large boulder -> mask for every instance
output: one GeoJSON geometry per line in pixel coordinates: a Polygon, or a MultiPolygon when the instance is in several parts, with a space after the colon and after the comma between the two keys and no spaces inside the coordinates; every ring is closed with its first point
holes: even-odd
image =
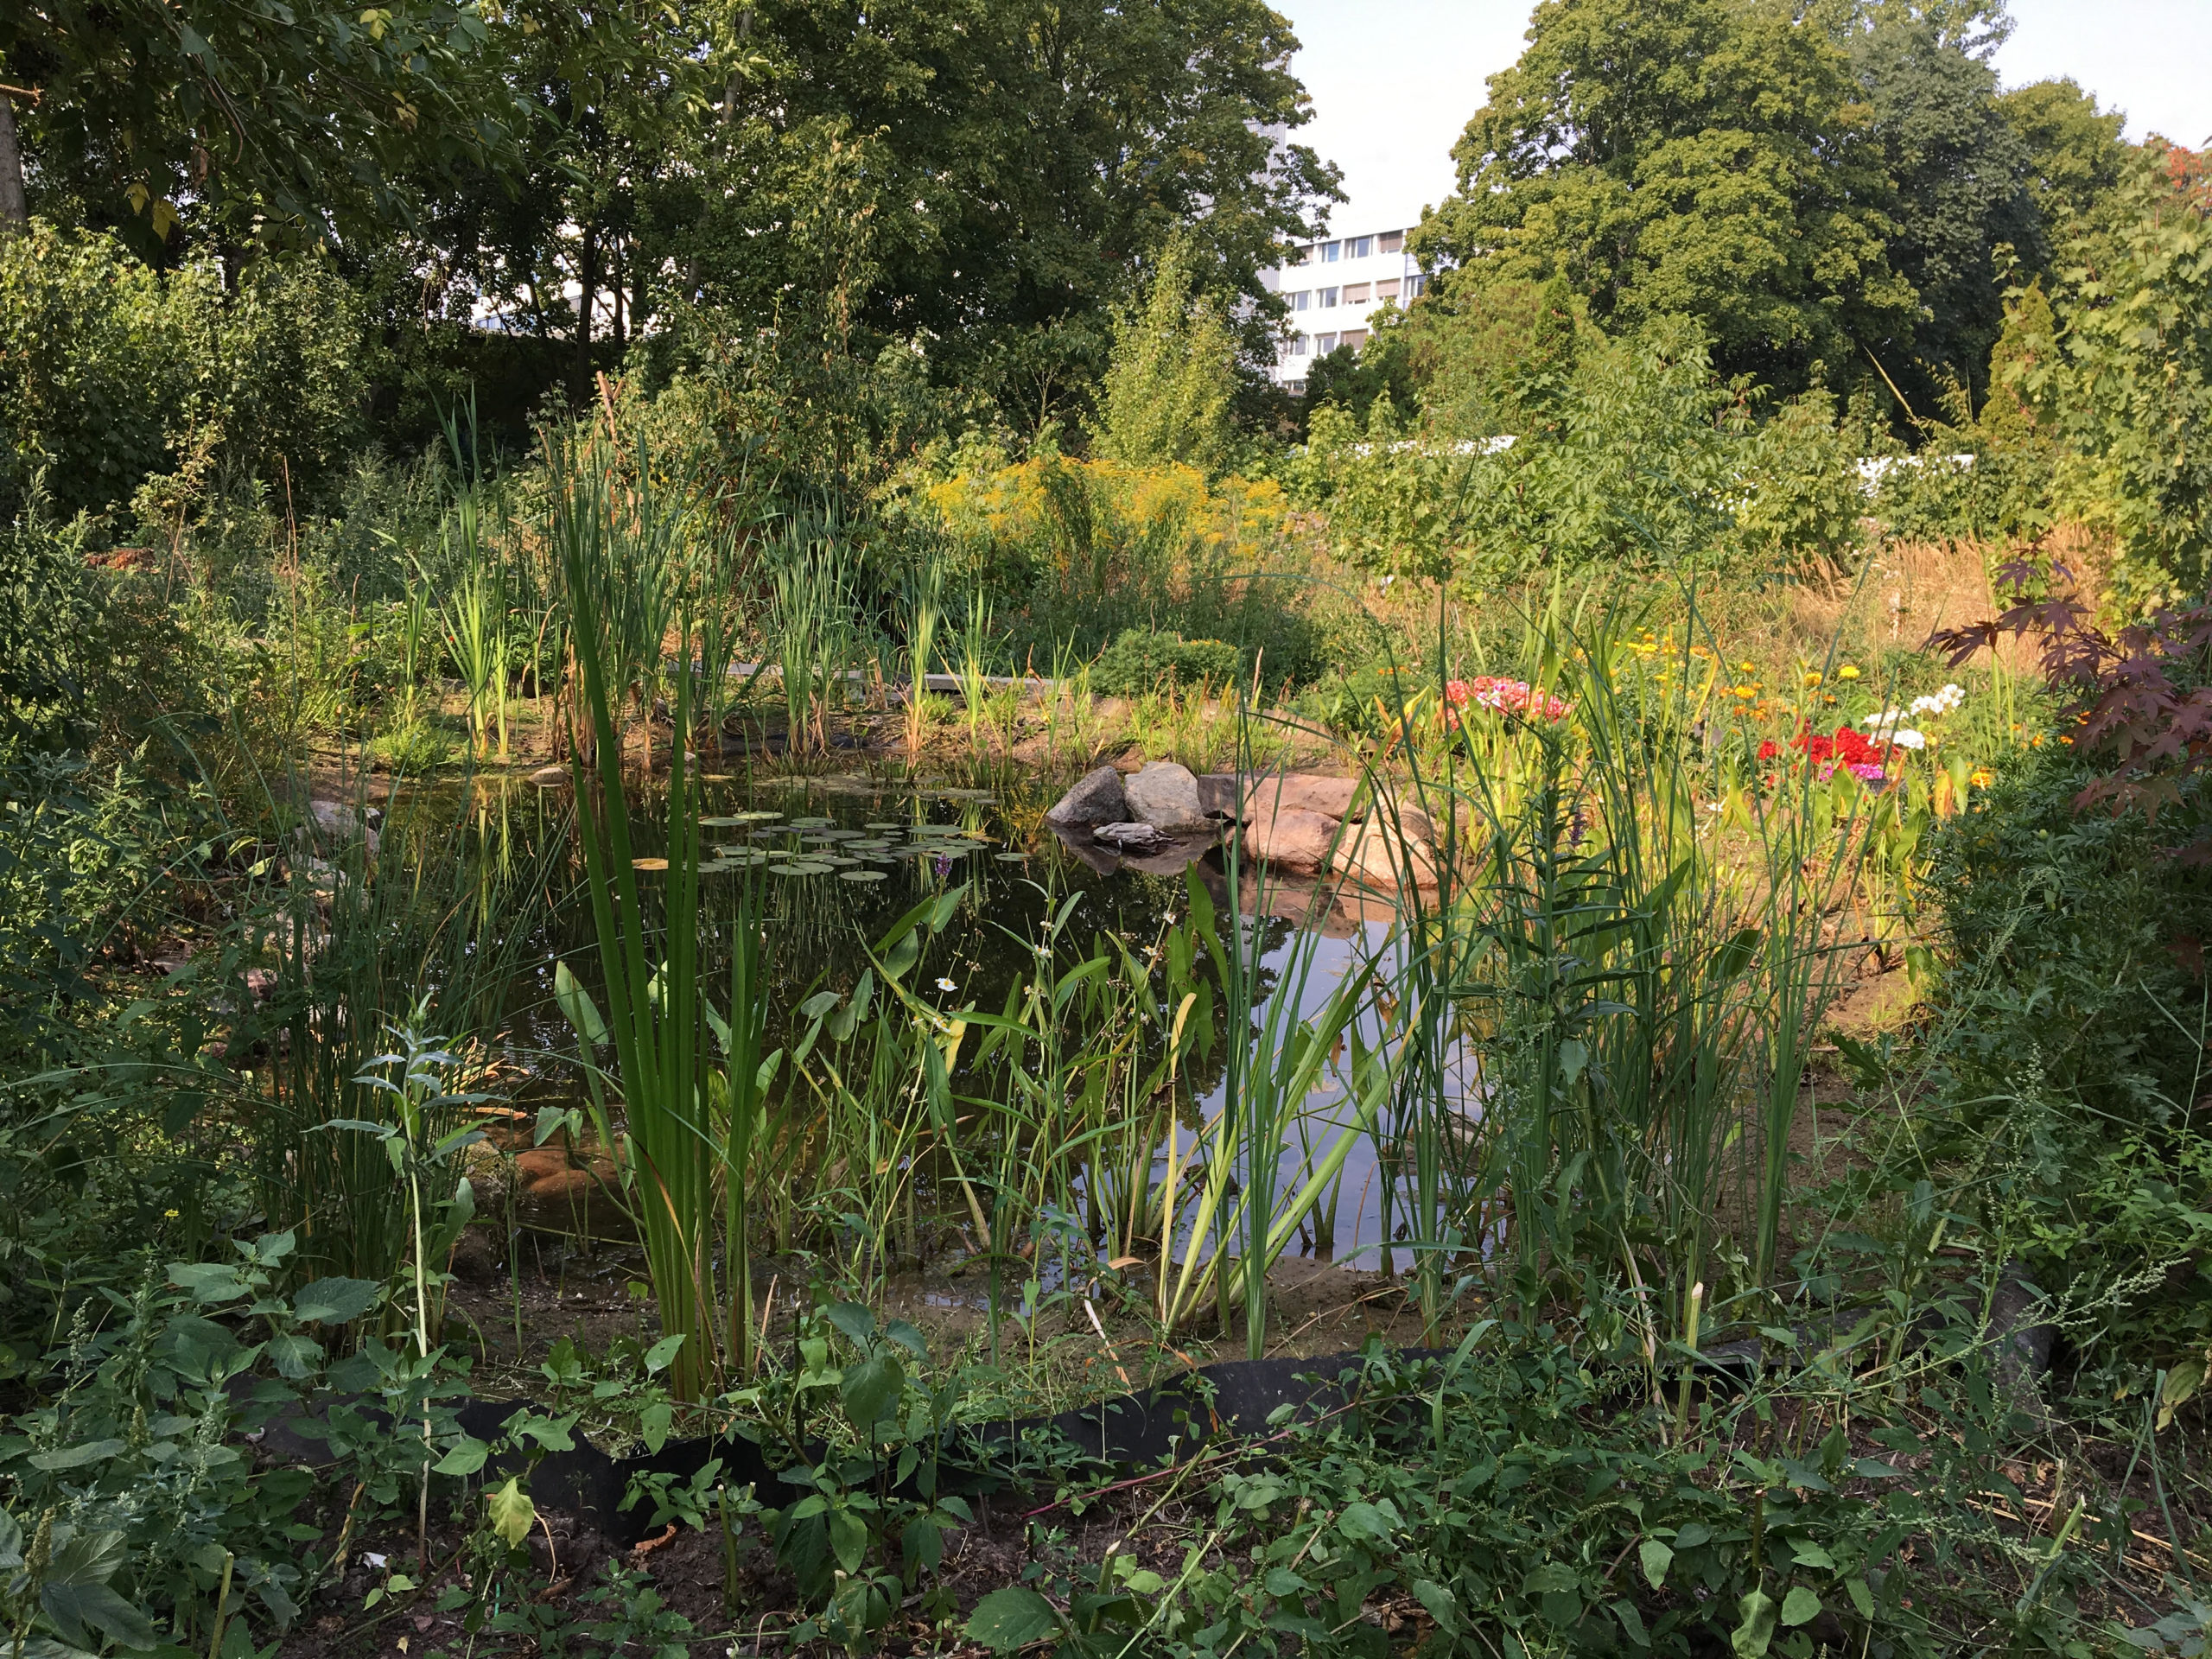
{"type": "Polygon", "coordinates": [[[1276,875],[1319,876],[1328,868],[1331,847],[1339,826],[1336,817],[1294,807],[1278,811],[1256,810],[1243,833],[1243,846],[1247,858],[1267,866],[1276,875]]]}
{"type": "Polygon", "coordinates": [[[1094,769],[1081,778],[1045,816],[1047,823],[1055,826],[1071,827],[1128,821],[1132,816],[1125,796],[1121,773],[1110,765],[1094,769]]]}
{"type": "Polygon", "coordinates": [[[1122,782],[1130,816],[1170,835],[1198,833],[1212,827],[1201,809],[1196,777],[1185,767],[1173,762],[1153,762],[1122,782]]]}
{"type": "Polygon", "coordinates": [[[1296,772],[1265,775],[1248,780],[1244,796],[1247,818],[1261,814],[1300,810],[1341,819],[1349,813],[1358,780],[1296,772]]]}

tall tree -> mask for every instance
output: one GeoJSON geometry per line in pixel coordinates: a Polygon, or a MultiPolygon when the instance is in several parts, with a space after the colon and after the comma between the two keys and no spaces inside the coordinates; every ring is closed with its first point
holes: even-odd
{"type": "Polygon", "coordinates": [[[179,222],[199,219],[232,235],[256,226],[265,233],[320,236],[379,230],[404,217],[409,205],[398,181],[410,168],[513,156],[518,114],[490,70],[502,57],[493,28],[471,0],[397,0],[365,10],[321,0],[16,0],[0,10],[0,78],[12,118],[0,127],[0,211],[50,202],[65,219],[130,226],[162,242],[179,222]]]}
{"type": "Polygon", "coordinates": [[[1306,93],[1287,67],[1297,43],[1283,17],[1259,0],[762,0],[714,42],[721,105],[660,173],[646,210],[671,289],[753,327],[814,312],[855,351],[870,354],[887,340],[923,341],[938,378],[989,388],[1019,424],[1033,428],[1078,409],[1105,365],[1112,308],[1134,294],[1148,261],[1179,227],[1190,227],[1193,264],[1216,287],[1255,357],[1272,353],[1262,270],[1275,263],[1278,238],[1306,233],[1314,207],[1336,195],[1335,175],[1307,148],[1279,144],[1276,136],[1307,118],[1306,93]]]}
{"type": "Polygon", "coordinates": [[[1999,264],[2008,249],[2014,261],[2033,257],[2040,244],[2032,201],[2022,187],[2030,151],[2000,104],[1990,56],[2010,31],[2001,0],[1865,0],[1850,36],[1851,63],[1872,112],[1871,133],[1893,187],[1889,261],[1918,297],[1917,315],[1895,317],[1886,332],[1863,341],[1924,416],[1933,413],[1937,391],[1954,379],[1979,403],[1988,392],[1985,365],[2003,323],[2001,292],[2011,273],[1999,264]]]}
{"type": "Polygon", "coordinates": [[[1997,101],[2025,150],[2022,184],[2036,219],[2037,244],[2021,251],[2031,274],[2046,274],[2059,252],[2073,237],[2114,223],[2120,187],[2133,150],[2122,137],[2126,119],[2119,111],[2106,111],[2071,79],[2033,82],[2002,93],[1997,101]]]}
{"type": "Polygon", "coordinates": [[[1713,342],[1716,365],[1794,391],[1822,360],[1834,366],[1854,354],[1854,343],[1910,327],[1916,295],[1887,257],[1895,205],[1885,162],[1845,47],[1846,14],[1822,0],[1541,0],[1533,16],[1522,58],[1488,82],[1489,98],[1454,148],[1460,188],[1422,224],[1414,245],[1425,259],[1454,264],[1440,285],[1562,277],[1587,299],[1592,321],[1618,331],[1670,314],[1694,318],[1713,342]]]}

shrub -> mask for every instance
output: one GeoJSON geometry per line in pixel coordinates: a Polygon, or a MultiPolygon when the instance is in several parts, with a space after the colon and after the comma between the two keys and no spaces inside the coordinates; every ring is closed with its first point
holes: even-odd
{"type": "Polygon", "coordinates": [[[370,369],[359,300],[320,257],[253,264],[226,293],[220,265],[203,258],[164,275],[143,265],[111,236],[65,234],[41,222],[0,245],[0,518],[15,517],[41,468],[61,513],[106,512],[130,501],[149,478],[181,467],[198,479],[221,467],[267,480],[302,509],[361,435],[370,369]]]}
{"type": "Polygon", "coordinates": [[[1091,673],[1093,689],[1113,695],[1136,695],[1169,683],[1187,688],[1206,683],[1219,687],[1238,677],[1241,655],[1234,645],[1213,639],[1185,639],[1180,633],[1132,628],[1124,631],[1098,658],[1091,673]]]}

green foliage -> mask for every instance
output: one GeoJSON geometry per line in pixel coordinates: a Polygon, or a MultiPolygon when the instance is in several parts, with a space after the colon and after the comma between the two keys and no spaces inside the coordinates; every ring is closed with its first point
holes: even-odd
{"type": "Polygon", "coordinates": [[[2071,239],[2100,228],[2108,219],[2111,198],[2126,174],[2130,150],[2123,137],[2125,121],[2122,112],[2101,111],[2095,99],[2069,78],[2031,83],[2000,93],[1997,101],[2025,147],[2027,154],[2023,186],[2035,214],[2043,245],[2032,267],[2047,272],[2071,239]]]}
{"type": "Polygon", "coordinates": [[[2170,850],[2202,808],[2195,778],[2155,823],[2138,810],[2075,810],[2094,770],[2056,743],[2005,779],[1976,810],[1951,821],[1936,839],[1929,891],[1941,895],[1945,970],[1935,1003],[1933,1052],[1942,1112],[1929,1121],[1936,1155],[1976,1173],[1965,1198],[1984,1234],[2014,1241],[2089,1363],[2201,1349],[2212,1336],[2212,1139],[2202,1120],[2207,1007],[2203,942],[2212,936],[2212,877],[2170,850]]]}
{"type": "Polygon", "coordinates": [[[262,8],[203,0],[162,10],[65,3],[11,9],[0,23],[0,61],[41,95],[16,101],[16,121],[36,165],[39,206],[70,205],[92,222],[143,222],[140,240],[157,248],[181,222],[242,236],[327,238],[334,222],[348,232],[371,231],[404,218],[416,196],[409,171],[512,159],[526,117],[495,72],[501,54],[481,12],[451,0],[403,0],[365,12],[333,3],[262,8]]]}
{"type": "Polygon", "coordinates": [[[359,438],[367,373],[359,304],[331,265],[315,257],[255,262],[229,293],[219,264],[201,258],[164,274],[139,262],[111,235],[70,235],[39,221],[25,234],[0,240],[0,512],[18,516],[40,468],[60,513],[112,513],[153,482],[149,517],[171,536],[219,469],[263,479],[282,501],[288,479],[296,510],[302,510],[359,438]]]}
{"type": "Polygon", "coordinates": [[[0,530],[0,733],[49,733],[79,706],[85,687],[86,634],[93,610],[93,589],[83,561],[87,527],[81,517],[65,528],[51,522],[41,475],[35,478],[19,518],[0,530]]]}
{"type": "Polygon", "coordinates": [[[1236,679],[1241,665],[1236,647],[1217,639],[1185,639],[1179,633],[1130,627],[1123,632],[1100,656],[1092,669],[1092,689],[1107,695],[1135,696],[1173,683],[1192,690],[1207,684],[1219,691],[1236,679]]]}
{"type": "MultiPolygon", "coordinates": [[[[1810,1656],[1821,1647],[1936,1656],[1968,1630],[2012,1630],[2029,1650],[2054,1649],[2075,1629],[2074,1604],[2093,1568],[2062,1551],[2031,1587],[1974,1567],[1999,1536],[1973,1502],[1991,1478],[2005,1411],[1980,1385],[1930,1376],[1913,1419],[1856,1394],[1853,1435],[1822,1422],[1821,1376],[1709,1395],[1688,1435],[1669,1433],[1629,1370],[1591,1338],[1614,1316],[1591,1307],[1579,1334],[1481,1321],[1454,1363],[1397,1361],[1370,1338],[1349,1409],[1284,1435],[1267,1465],[1228,1471],[1213,1485],[1216,1565],[1199,1566],[1150,1615],[1179,1651],[1222,1655],[1280,1631],[1320,1656],[1384,1651],[1378,1606],[1417,1605],[1429,1622],[1423,1649],[1457,1656],[1522,1650],[1810,1656]]],[[[992,1623],[1021,1629],[1020,1606],[1001,1603],[992,1623]]]]}
{"type": "Polygon", "coordinates": [[[1844,555],[1856,539],[1857,481],[1824,401],[1792,403],[1764,425],[1751,423],[1738,394],[1718,383],[1695,332],[1679,323],[1658,325],[1632,341],[1588,346],[1569,375],[1540,379],[1548,423],[1503,440],[1451,439],[1435,424],[1407,430],[1379,400],[1363,430],[1338,409],[1317,410],[1304,484],[1329,509],[1331,532],[1344,555],[1367,568],[1499,587],[1541,573],[1751,565],[1767,569],[1844,555]]]}
{"type": "Polygon", "coordinates": [[[1856,354],[1853,341],[1910,330],[1916,296],[1888,256],[1891,188],[1847,52],[1820,12],[1803,21],[1794,7],[1707,0],[1656,6],[1630,0],[1544,0],[1534,14],[1522,57],[1489,81],[1489,98],[1454,149],[1460,186],[1413,238],[1421,257],[1456,263],[1437,283],[1446,297],[1459,284],[1565,277],[1603,327],[1627,334],[1662,315],[1689,316],[1703,327],[1726,373],[1747,371],[1788,391],[1806,385],[1816,362],[1840,363],[1856,354]]]}
{"type": "Polygon", "coordinates": [[[321,1369],[323,1336],[367,1312],[382,1287],[353,1281],[315,1281],[288,1300],[270,1288],[293,1249],[289,1234],[239,1244],[231,1262],[174,1264],[166,1286],[149,1267],[130,1297],[116,1297],[121,1319],[112,1329],[94,1331],[92,1300],[80,1303],[68,1344],[48,1357],[57,1386],[0,1433],[0,1484],[10,1507],[0,1514],[0,1535],[27,1522],[50,1536],[53,1564],[26,1589],[48,1632],[77,1647],[98,1646],[82,1633],[88,1624],[125,1649],[153,1646],[151,1615],[175,1620],[179,1634],[210,1640],[218,1585],[229,1581],[232,1617],[283,1630],[295,1620],[315,1574],[302,1549],[321,1535],[295,1513],[315,1484],[306,1469],[259,1470],[232,1438],[264,1423],[292,1395],[286,1384],[253,1377],[264,1362],[295,1382],[321,1369]]]}
{"type": "Polygon", "coordinates": [[[1141,303],[1116,321],[1114,346],[1104,379],[1103,419],[1097,435],[1098,453],[1126,466],[1142,468],[1180,462],[1209,475],[1221,469],[1230,440],[1229,414],[1236,385],[1235,345],[1228,327],[1211,298],[1192,296],[1193,277],[1188,245],[1175,240],[1164,251],[1141,303]]]}
{"type": "Polygon", "coordinates": [[[1904,387],[1919,413],[1943,373],[1980,388],[1988,350],[2002,323],[2000,290],[2009,274],[1998,264],[2007,247],[2020,259],[2034,259],[2041,251],[2032,200],[2020,188],[2031,151],[2000,104],[1991,54],[2010,29],[2000,4],[1924,4],[1922,0],[1869,0],[1848,40],[1852,67],[1872,115],[1867,134],[1890,182],[1888,261],[1918,299],[1918,316],[1895,319],[1881,336],[1859,336],[1904,387]]]}
{"type": "Polygon", "coordinates": [[[2012,383],[2031,400],[2056,391],[2065,440],[2082,462],[2078,473],[2062,481],[2061,494],[2080,515],[2111,526],[2126,563],[2118,575],[2124,601],[2146,609],[2177,594],[2200,592],[2212,572],[2212,196],[2189,178],[2183,153],[2153,149],[2138,156],[2120,195],[2123,217],[2108,264],[2069,271],[2059,301],[2058,351],[2018,372],[2012,383]]]}

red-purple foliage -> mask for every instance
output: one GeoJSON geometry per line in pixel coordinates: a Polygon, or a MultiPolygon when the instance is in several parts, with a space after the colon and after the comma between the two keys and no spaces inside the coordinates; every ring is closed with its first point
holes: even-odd
{"type": "MultiPolygon", "coordinates": [[[[2014,604],[1994,620],[1935,633],[1929,645],[1950,652],[1954,668],[2009,635],[2039,639],[2044,677],[2060,690],[2076,752],[2095,759],[2106,768],[2075,797],[2076,810],[2107,802],[2116,813],[2139,806],[2149,817],[2181,799],[2181,782],[2212,763],[2212,675],[2208,675],[2208,654],[2212,652],[2212,601],[2164,610],[2110,634],[2099,626],[2063,567],[2020,561],[2000,569],[1998,581],[2014,594],[2014,604]],[[2048,587],[2052,597],[2032,597],[2038,587],[2048,587]]],[[[2187,852],[2200,861],[2212,852],[2212,845],[2201,842],[2187,852]]]]}

